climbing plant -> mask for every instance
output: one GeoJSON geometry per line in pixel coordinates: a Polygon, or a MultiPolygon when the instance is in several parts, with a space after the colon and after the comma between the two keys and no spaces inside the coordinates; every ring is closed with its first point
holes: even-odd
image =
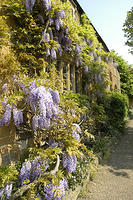
{"type": "Polygon", "coordinates": [[[9,126],[12,122],[15,126],[20,139],[25,136],[29,136],[33,138],[33,147],[29,149],[29,155],[25,161],[14,166],[10,166],[9,169],[1,167],[0,175],[2,175],[1,182],[0,197],[4,199],[18,199],[22,198],[35,199],[61,199],[65,194],[65,190],[69,187],[76,187],[76,184],[81,183],[80,177],[86,178],[87,173],[88,162],[93,159],[93,154],[91,150],[87,148],[84,142],[86,138],[94,140],[94,137],[89,130],[97,132],[95,128],[100,121],[106,118],[95,117],[94,124],[91,119],[94,115],[94,109],[91,111],[90,104],[94,105],[100,116],[103,116],[104,111],[102,106],[97,106],[97,97],[103,98],[105,90],[105,77],[104,68],[107,57],[111,57],[113,54],[105,53],[102,46],[98,41],[93,28],[85,15],[82,16],[80,24],[73,19],[71,15],[71,7],[68,2],[63,3],[58,0],[26,0],[26,2],[19,0],[5,0],[1,7],[0,28],[1,38],[0,45],[2,57],[0,59],[0,73],[2,78],[0,83],[1,89],[0,104],[0,126],[9,126]],[[89,87],[89,96],[71,93],[60,94],[60,79],[56,68],[58,59],[65,58],[66,55],[77,68],[83,70],[85,80],[89,87]],[[80,170],[80,166],[85,173],[84,176],[80,170]],[[14,168],[14,179],[11,173],[14,168]],[[7,179],[6,170],[9,176],[7,179]]]}

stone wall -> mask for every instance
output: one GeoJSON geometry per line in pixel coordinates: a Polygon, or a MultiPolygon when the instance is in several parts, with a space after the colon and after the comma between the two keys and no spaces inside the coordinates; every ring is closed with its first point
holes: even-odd
{"type": "MultiPolygon", "coordinates": [[[[0,128],[0,164],[6,164],[11,162],[12,161],[17,160],[20,158],[21,152],[28,147],[30,143],[30,139],[22,140],[18,142],[17,133],[16,135],[15,127],[12,126],[14,125],[10,125],[7,127],[0,128]]],[[[65,84],[66,91],[67,90],[71,90],[75,92],[79,92],[82,93],[82,69],[81,71],[77,71],[75,65],[71,60],[70,58],[63,58],[62,56],[62,60],[59,61],[59,70],[61,82],[61,90],[63,93],[64,85],[65,84]],[[64,75],[64,71],[65,71],[66,75],[65,77],[64,75]],[[65,80],[64,81],[64,76],[65,78],[65,80]]],[[[116,90],[120,91],[120,76],[118,70],[115,68],[114,63],[107,63],[106,68],[107,80],[111,83],[107,85],[109,90],[113,90],[118,89],[116,90]]],[[[72,14],[75,19],[80,23],[80,13],[78,10],[77,4],[76,4],[71,0],[71,4],[73,8],[72,14]]],[[[10,52],[10,47],[3,47],[2,49],[2,53],[6,55],[9,50],[10,52]]]]}
{"type": "Polygon", "coordinates": [[[120,86],[120,76],[118,71],[113,64],[107,64],[106,67],[105,71],[106,69],[106,79],[108,82],[108,84],[107,89],[111,91],[115,91],[115,90],[120,92],[121,91],[120,86]]]}
{"type": "Polygon", "coordinates": [[[19,160],[21,156],[25,151],[25,150],[33,144],[33,139],[31,138],[24,139],[22,140],[18,140],[18,135],[16,134],[16,130],[14,125],[12,124],[8,125],[10,126],[5,126],[1,128],[0,129],[0,166],[3,165],[7,165],[11,163],[12,162],[19,160]]]}

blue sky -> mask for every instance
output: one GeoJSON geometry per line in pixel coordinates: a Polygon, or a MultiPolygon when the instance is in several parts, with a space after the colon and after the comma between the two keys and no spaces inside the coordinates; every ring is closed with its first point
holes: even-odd
{"type": "Polygon", "coordinates": [[[125,21],[127,13],[127,11],[129,11],[133,5],[133,0],[77,0],[85,12],[100,35],[110,50],[114,50],[127,61],[128,61],[129,64],[133,64],[133,55],[129,54],[128,51],[128,47],[123,43],[127,40],[124,36],[124,32],[122,30],[123,24],[125,21]]]}

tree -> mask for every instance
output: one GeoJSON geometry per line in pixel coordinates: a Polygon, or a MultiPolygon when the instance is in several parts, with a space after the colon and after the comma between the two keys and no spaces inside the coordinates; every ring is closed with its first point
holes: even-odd
{"type": "Polygon", "coordinates": [[[116,54],[114,58],[116,63],[118,63],[119,67],[118,69],[120,74],[120,80],[121,90],[123,94],[127,94],[129,97],[133,96],[133,79],[132,66],[127,63],[122,57],[117,54],[116,54]]]}
{"type": "Polygon", "coordinates": [[[127,38],[126,45],[128,45],[130,48],[130,53],[133,54],[133,6],[130,11],[127,12],[127,16],[125,22],[123,26],[123,31],[124,29],[125,35],[123,35],[127,38]]]}

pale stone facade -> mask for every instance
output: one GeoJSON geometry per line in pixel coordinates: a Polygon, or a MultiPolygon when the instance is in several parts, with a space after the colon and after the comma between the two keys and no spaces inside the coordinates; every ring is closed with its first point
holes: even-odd
{"type": "Polygon", "coordinates": [[[120,75],[116,67],[114,65],[116,64],[110,63],[106,65],[106,76],[107,74],[106,78],[108,82],[108,86],[107,89],[111,91],[115,91],[116,90],[120,92],[121,91],[120,86],[120,75]]]}

